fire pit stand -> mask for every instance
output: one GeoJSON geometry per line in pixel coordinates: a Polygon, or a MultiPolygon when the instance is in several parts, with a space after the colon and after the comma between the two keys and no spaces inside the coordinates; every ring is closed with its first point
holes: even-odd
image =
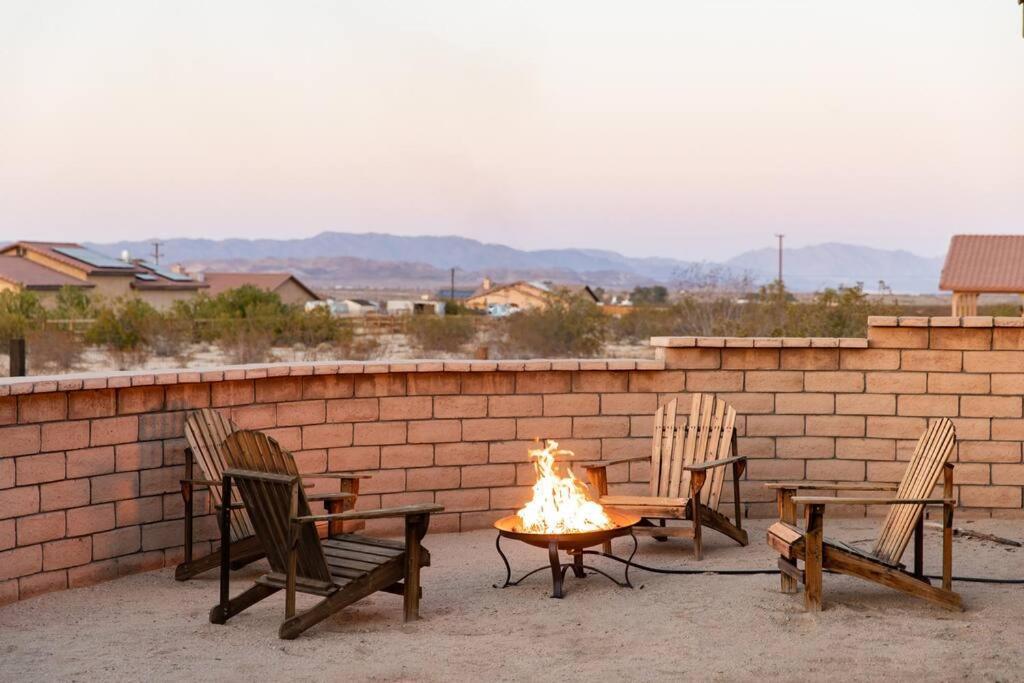
{"type": "Polygon", "coordinates": [[[638,543],[632,527],[640,521],[640,517],[606,509],[606,513],[616,525],[611,529],[577,533],[557,534],[541,534],[518,531],[520,521],[515,514],[501,519],[493,524],[498,531],[495,546],[506,568],[506,577],[503,585],[493,584],[497,588],[515,586],[530,576],[550,567],[553,586],[552,598],[562,598],[564,594],[563,586],[566,573],[570,568],[576,578],[586,578],[585,569],[606,577],[618,586],[632,588],[629,578],[630,562],[637,551],[638,543]],[[633,548],[626,565],[624,580],[620,581],[600,569],[583,563],[583,550],[623,536],[630,536],[633,541],[633,548]],[[549,564],[530,571],[513,581],[510,563],[501,548],[501,538],[509,538],[548,550],[549,564]],[[559,550],[568,552],[572,561],[567,563],[560,562],[559,550]]]}

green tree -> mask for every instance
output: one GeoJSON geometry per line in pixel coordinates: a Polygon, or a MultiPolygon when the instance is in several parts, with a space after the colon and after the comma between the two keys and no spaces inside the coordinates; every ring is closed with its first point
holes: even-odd
{"type": "Polygon", "coordinates": [[[668,298],[668,292],[666,287],[659,285],[647,287],[638,287],[634,288],[630,296],[634,305],[642,306],[647,305],[662,305],[666,303],[668,298]]]}
{"type": "Polygon", "coordinates": [[[159,313],[149,304],[135,297],[114,299],[112,305],[101,308],[86,333],[86,340],[90,343],[105,347],[111,354],[120,370],[141,364],[149,354],[151,339],[160,317],[159,313]]]}
{"type": "Polygon", "coordinates": [[[26,291],[3,290],[0,294],[0,340],[23,338],[30,331],[38,328],[42,325],[45,318],[45,312],[36,293],[26,291]]]}

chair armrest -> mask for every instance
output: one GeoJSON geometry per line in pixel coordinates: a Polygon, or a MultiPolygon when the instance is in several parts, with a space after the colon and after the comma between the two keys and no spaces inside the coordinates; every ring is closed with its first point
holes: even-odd
{"type": "Polygon", "coordinates": [[[608,466],[627,462],[646,461],[650,461],[651,456],[647,455],[645,456],[637,456],[625,458],[618,458],[600,461],[584,462],[576,463],[587,469],[597,469],[604,468],[608,466]]]}
{"type": "Polygon", "coordinates": [[[684,470],[693,472],[696,471],[704,471],[736,462],[745,461],[747,460],[747,456],[734,456],[734,457],[717,460],[708,461],[699,465],[688,465],[683,467],[684,470]]]}
{"type": "Polygon", "coordinates": [[[402,517],[414,515],[429,514],[444,511],[444,506],[433,504],[420,504],[391,508],[356,511],[349,511],[341,513],[293,517],[292,521],[304,523],[323,521],[357,519],[369,519],[393,517],[402,517]]]}
{"type": "Polygon", "coordinates": [[[307,494],[307,500],[312,501],[326,501],[331,500],[354,499],[358,497],[357,494],[336,492],[334,493],[321,493],[307,494]]]}
{"type": "Polygon", "coordinates": [[[795,490],[823,490],[846,491],[894,491],[898,490],[898,484],[880,483],[850,483],[846,484],[817,482],[770,482],[764,484],[764,487],[772,489],[795,490]]]}
{"type": "Polygon", "coordinates": [[[224,482],[217,480],[193,479],[186,479],[184,478],[180,480],[180,483],[185,484],[201,485],[210,486],[220,486],[224,482]]]}
{"type": "Polygon", "coordinates": [[[330,478],[346,480],[350,480],[367,479],[372,478],[373,474],[358,474],[347,472],[336,473],[325,472],[321,473],[312,473],[303,475],[310,478],[330,478]]]}
{"type": "Polygon", "coordinates": [[[871,498],[837,497],[797,496],[792,499],[795,504],[816,505],[886,505],[915,504],[934,505],[955,504],[956,500],[952,498],[871,498]]]}

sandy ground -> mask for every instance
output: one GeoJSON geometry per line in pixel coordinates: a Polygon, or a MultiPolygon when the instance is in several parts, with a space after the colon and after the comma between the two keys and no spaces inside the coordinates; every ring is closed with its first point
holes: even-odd
{"type": "MultiPolygon", "coordinates": [[[[564,600],[549,599],[550,575],[540,572],[519,586],[501,590],[490,587],[505,576],[488,531],[459,535],[437,534],[426,538],[435,562],[424,572],[423,620],[403,626],[400,597],[377,593],[308,631],[296,641],[279,641],[275,635],[283,612],[283,594],[275,595],[219,627],[208,623],[207,612],[216,599],[216,580],[212,575],[179,585],[165,569],[87,588],[46,595],[0,609],[0,680],[283,680],[431,681],[470,680],[743,680],[787,678],[802,680],[839,676],[844,680],[915,679],[1013,680],[1024,676],[1024,587],[958,583],[968,610],[955,614],[850,577],[825,576],[825,612],[804,614],[801,596],[779,594],[777,576],[670,576],[634,571],[635,590],[619,588],[599,576],[568,580],[564,600]]],[[[956,574],[1024,577],[1024,550],[958,537],[954,553],[956,574]]],[[[752,546],[740,549],[713,533],[708,534],[706,568],[766,567],[774,561],[763,541],[765,522],[751,524],[752,546]]],[[[637,561],[664,567],[694,567],[684,540],[661,545],[643,539],[637,561]]],[[[877,520],[826,520],[827,532],[845,540],[869,542],[877,528],[877,520]]],[[[516,571],[544,564],[544,551],[509,542],[508,551],[516,571]]],[[[982,521],[964,525],[1018,539],[1024,535],[1020,522],[982,521]]],[[[936,572],[940,545],[937,532],[927,532],[928,571],[936,572]]],[[[587,559],[617,575],[622,567],[602,557],[587,559]]],[[[259,569],[248,568],[235,574],[239,591],[259,569]]],[[[631,541],[619,538],[615,548],[621,552],[631,541]]]]}

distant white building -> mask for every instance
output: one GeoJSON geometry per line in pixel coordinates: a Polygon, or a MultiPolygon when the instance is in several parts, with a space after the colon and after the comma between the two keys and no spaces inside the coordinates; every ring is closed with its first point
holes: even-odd
{"type": "Polygon", "coordinates": [[[360,316],[370,314],[375,314],[381,312],[380,306],[375,302],[364,299],[346,299],[340,302],[338,313],[342,315],[360,316]]]}
{"type": "Polygon", "coordinates": [[[445,307],[444,302],[423,300],[419,301],[405,300],[388,300],[385,304],[385,310],[388,315],[406,315],[421,314],[444,315],[445,311],[445,307]]]}

